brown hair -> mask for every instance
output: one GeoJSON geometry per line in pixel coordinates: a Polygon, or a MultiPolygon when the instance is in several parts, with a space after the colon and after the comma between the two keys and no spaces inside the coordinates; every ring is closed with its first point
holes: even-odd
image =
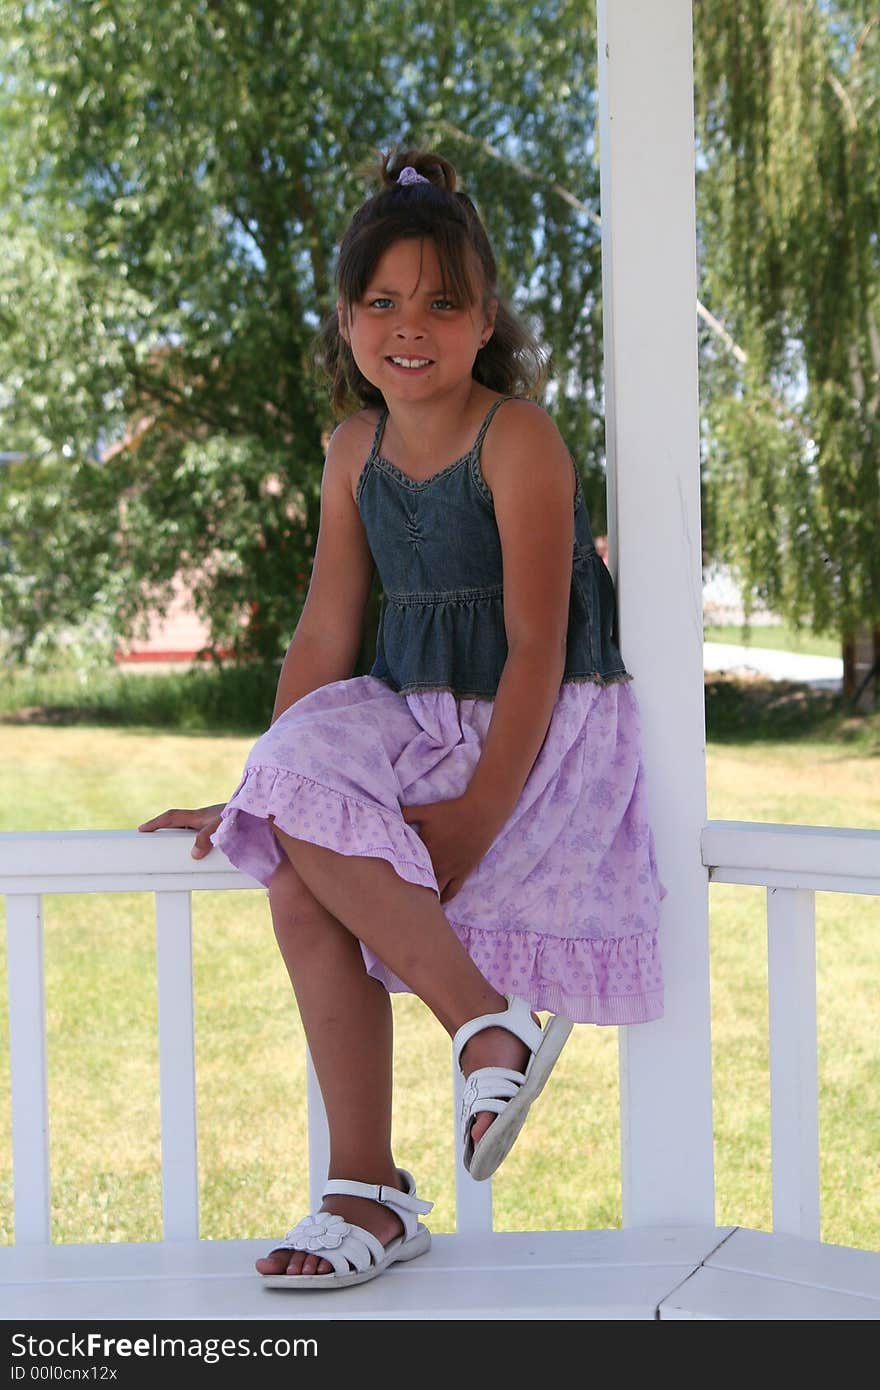
{"type": "MultiPolygon", "coordinates": [[[[348,309],[363,296],[376,263],[390,246],[399,240],[425,238],[433,242],[444,273],[444,286],[462,303],[498,301],[493,334],[475,358],[472,375],[479,383],[504,394],[534,396],[545,379],[544,353],[498,292],[496,262],[486,231],[470,198],[457,188],[457,173],[449,161],[437,154],[415,149],[393,150],[381,156],[378,165],[368,171],[380,184],[380,190],[366,200],[354,214],[340,244],[336,279],[338,297],[348,309]],[[427,181],[398,183],[399,173],[409,165],[427,181]],[[473,263],[479,268],[480,286],[474,286],[473,263]]],[[[359,371],[350,347],[340,333],[335,309],[324,320],[314,345],[314,361],[330,382],[332,406],[340,416],[356,406],[383,405],[382,393],[359,371]]]]}

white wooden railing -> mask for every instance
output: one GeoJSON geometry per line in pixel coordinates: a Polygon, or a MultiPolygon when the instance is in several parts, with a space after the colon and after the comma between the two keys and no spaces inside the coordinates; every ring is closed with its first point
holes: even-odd
{"type": "MultiPolygon", "coordinates": [[[[198,862],[189,857],[192,832],[167,832],[154,836],[118,831],[0,834],[0,891],[6,895],[7,918],[15,1225],[16,1244],[50,1244],[50,1189],[42,921],[42,895],[62,893],[153,892],[155,898],[162,1151],[163,1232],[166,1240],[196,1239],[199,1235],[191,918],[191,892],[261,886],[216,855],[198,862]]],[[[734,822],[708,822],[702,834],[702,858],[711,882],[763,885],[767,889],[768,917],[771,1116],[774,1231],[819,1240],[819,1161],[814,896],[816,890],[880,895],[880,835],[878,831],[734,822]]],[[[456,1176],[457,1231],[470,1233],[492,1230],[491,1184],[474,1184],[459,1166],[456,1176]]],[[[324,1112],[311,1065],[308,1069],[309,1157],[313,1200],[326,1171],[327,1139],[324,1112]]],[[[647,1166],[635,1164],[631,1181],[639,1182],[647,1166]]],[[[452,1114],[457,1101],[457,1076],[452,1077],[452,1114]]]]}
{"type": "Polygon", "coordinates": [[[702,856],[712,882],[765,886],[767,894],[772,1199],[773,1231],[820,1239],[818,1088],[815,909],[815,891],[880,895],[880,831],[719,821],[708,823],[702,835],[702,856]]]}

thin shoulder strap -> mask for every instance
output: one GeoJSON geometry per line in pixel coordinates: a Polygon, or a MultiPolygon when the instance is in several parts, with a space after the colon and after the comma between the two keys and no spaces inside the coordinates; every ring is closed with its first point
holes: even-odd
{"type": "MultiPolygon", "coordinates": [[[[471,452],[478,455],[487,431],[497,409],[507,400],[516,398],[512,395],[505,395],[493,403],[483,421],[473,446],[471,452]]],[[[389,412],[386,406],[382,408],[376,426],[369,455],[364,467],[373,462],[378,454],[389,412]]]]}
{"type": "Polygon", "coordinates": [[[360,506],[360,498],[367,480],[373,470],[373,466],[378,453],[388,413],[387,408],[383,408],[380,412],[369,453],[360,470],[355,491],[355,502],[360,506]]]}
{"type": "Polygon", "coordinates": [[[379,417],[374,434],[370,452],[367,460],[367,464],[372,463],[378,453],[388,415],[388,411],[387,407],[383,407],[380,411],[379,417]]]}
{"type": "Polygon", "coordinates": [[[499,408],[505,401],[516,398],[511,395],[505,395],[493,403],[483,421],[474,444],[472,453],[479,454],[485,436],[494,415],[499,408]]]}

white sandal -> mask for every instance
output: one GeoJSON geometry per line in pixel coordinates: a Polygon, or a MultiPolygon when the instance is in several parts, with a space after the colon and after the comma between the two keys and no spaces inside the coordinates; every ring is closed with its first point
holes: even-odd
{"type": "Polygon", "coordinates": [[[317,1256],[333,1265],[333,1273],[300,1275],[260,1275],[264,1285],[276,1288],[336,1288],[365,1282],[376,1277],[395,1261],[413,1259],[427,1251],[432,1243],[429,1229],[417,1221],[417,1215],[431,1212],[433,1203],[417,1198],[414,1178],[407,1170],[397,1169],[405,1185],[405,1190],[353,1181],[337,1179],[329,1180],[324,1188],[322,1200],[331,1195],[349,1195],[367,1198],[379,1202],[395,1212],[404,1224],[404,1233],[385,1246],[369,1232],[337,1215],[321,1211],[304,1217],[269,1254],[281,1251],[299,1251],[317,1256]]]}
{"type": "Polygon", "coordinates": [[[530,1107],[543,1088],[573,1026],[572,1021],[555,1014],[542,1029],[533,1019],[528,1001],[506,994],[507,1010],[474,1018],[458,1029],[453,1040],[455,1064],[460,1068],[460,1057],[465,1045],[475,1034],[491,1027],[501,1027],[517,1036],[531,1049],[531,1055],[524,1073],[502,1067],[484,1067],[473,1071],[464,1083],[459,1129],[464,1167],[476,1181],[486,1180],[495,1172],[512,1147],[524,1123],[530,1107]],[[480,1111],[496,1112],[497,1117],[475,1146],[472,1141],[471,1128],[474,1119],[480,1111]]]}

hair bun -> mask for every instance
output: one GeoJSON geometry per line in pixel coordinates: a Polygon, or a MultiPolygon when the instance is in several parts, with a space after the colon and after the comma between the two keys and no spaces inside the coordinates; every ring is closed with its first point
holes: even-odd
{"type": "Polygon", "coordinates": [[[455,191],[457,184],[457,176],[454,166],[442,156],[415,148],[399,150],[394,149],[382,155],[379,167],[377,171],[382,190],[398,186],[399,177],[402,171],[409,167],[434,187],[451,193],[455,191]]]}

